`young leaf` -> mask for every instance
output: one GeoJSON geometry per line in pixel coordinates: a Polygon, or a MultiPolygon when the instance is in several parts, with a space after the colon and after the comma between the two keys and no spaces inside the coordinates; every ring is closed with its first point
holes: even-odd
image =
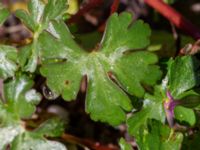
{"type": "Polygon", "coordinates": [[[13,47],[4,45],[0,45],[0,78],[4,79],[8,79],[6,78],[14,76],[15,72],[18,68],[17,63],[17,50],[13,47]]]}
{"type": "MultiPolygon", "coordinates": [[[[168,77],[169,77],[169,81],[168,85],[172,95],[174,98],[178,99],[180,98],[184,100],[184,95],[187,96],[197,95],[194,93],[192,93],[189,95],[188,91],[195,87],[199,85],[200,77],[198,69],[199,69],[200,63],[194,56],[184,56],[182,57],[177,57],[171,64],[169,68],[168,77]]],[[[195,115],[193,110],[189,108],[180,107],[176,109],[175,110],[175,115],[176,119],[182,122],[184,121],[191,125],[194,125],[196,118],[195,120],[195,115]],[[190,114],[190,118],[189,116],[188,114],[190,114]]]]}
{"type": "Polygon", "coordinates": [[[88,83],[86,101],[86,111],[91,114],[92,119],[110,123],[110,124],[115,125],[119,124],[126,119],[125,111],[130,111],[132,108],[130,100],[124,91],[126,91],[130,94],[142,97],[144,94],[144,89],[141,85],[154,85],[161,75],[159,68],[155,64],[157,61],[157,57],[153,54],[149,52],[139,51],[130,51],[125,54],[125,51],[144,48],[149,43],[148,39],[150,32],[149,26],[140,21],[137,21],[131,25],[131,17],[129,13],[123,13],[120,15],[115,14],[110,17],[102,43],[99,49],[90,53],[87,53],[78,46],[74,41],[66,25],[62,22],[52,22],[51,31],[55,31],[50,33],[42,33],[39,39],[42,52],[42,67],[40,70],[43,76],[47,77],[47,84],[51,90],[58,94],[61,94],[64,99],[67,100],[75,99],[79,90],[81,79],[86,74],[88,83]],[[110,73],[115,76],[116,82],[120,84],[121,88],[114,82],[110,79],[109,75],[110,73]],[[112,25],[116,23],[116,27],[112,25]]]}
{"type": "Polygon", "coordinates": [[[123,150],[133,150],[132,146],[128,143],[124,140],[126,139],[121,138],[119,143],[120,145],[120,149],[123,150]]]}
{"type": "Polygon", "coordinates": [[[51,21],[54,20],[61,19],[62,16],[64,12],[67,8],[67,0],[48,0],[48,3],[46,4],[41,0],[30,0],[28,4],[28,12],[27,12],[23,10],[17,10],[16,12],[16,16],[21,19],[24,24],[33,32],[33,39],[32,43],[24,48],[23,47],[21,51],[19,54],[19,61],[24,71],[33,72],[37,69],[38,60],[40,57],[40,51],[38,45],[38,39],[39,35],[44,31],[42,30],[47,30],[51,32],[49,28],[50,24],[51,21]],[[21,62],[20,58],[24,58],[21,62]]]}

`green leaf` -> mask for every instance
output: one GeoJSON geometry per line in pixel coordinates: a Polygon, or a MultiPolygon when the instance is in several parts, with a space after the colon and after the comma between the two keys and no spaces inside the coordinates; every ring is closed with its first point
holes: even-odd
{"type": "Polygon", "coordinates": [[[59,118],[57,117],[53,117],[55,118],[52,118],[48,120],[43,123],[35,130],[34,131],[35,134],[44,137],[42,136],[49,137],[57,137],[61,136],[61,135],[64,131],[64,125],[63,121],[59,118]]]}
{"type": "Polygon", "coordinates": [[[163,101],[165,98],[163,95],[162,90],[160,86],[156,86],[155,89],[154,95],[146,94],[144,98],[145,98],[143,107],[142,108],[139,112],[135,113],[127,120],[128,130],[131,135],[136,135],[137,131],[143,126],[146,126],[147,124],[148,119],[155,119],[161,121],[163,124],[165,121],[165,112],[163,106],[163,101]]]}
{"type": "Polygon", "coordinates": [[[150,31],[149,26],[140,21],[137,21],[131,25],[131,17],[129,13],[124,13],[120,15],[115,14],[110,17],[108,23],[105,35],[104,36],[102,44],[98,50],[88,53],[83,50],[74,42],[73,38],[65,24],[62,21],[58,22],[54,21],[51,25],[51,32],[42,33],[39,38],[41,50],[42,64],[40,71],[43,76],[47,77],[47,84],[51,90],[57,94],[61,94],[65,100],[70,100],[75,99],[79,90],[82,77],[87,75],[88,88],[87,86],[86,107],[86,112],[90,113],[93,120],[98,120],[109,123],[113,125],[117,125],[126,120],[126,111],[130,111],[132,109],[131,102],[129,98],[124,91],[128,92],[129,94],[141,97],[143,96],[145,91],[142,85],[147,85],[149,86],[154,85],[161,75],[159,68],[154,64],[158,61],[157,57],[153,54],[149,52],[139,51],[132,51],[125,53],[123,52],[137,48],[144,48],[149,43],[148,38],[150,31]],[[115,82],[110,78],[109,73],[114,77],[115,82]],[[120,23],[119,27],[116,23],[120,23]],[[116,27],[112,24],[116,24],[116,27]]]}
{"type": "Polygon", "coordinates": [[[171,65],[169,69],[169,74],[168,72],[169,80],[169,88],[173,97],[175,98],[179,98],[177,97],[184,92],[193,88],[194,87],[199,85],[200,78],[200,74],[198,70],[200,63],[194,56],[184,56],[182,57],[177,57],[171,65]]]}
{"type": "Polygon", "coordinates": [[[54,19],[57,19],[57,17],[62,17],[62,15],[66,12],[67,8],[67,0],[48,0],[48,2],[45,7],[44,11],[43,22],[47,22],[54,19]]]}
{"type": "Polygon", "coordinates": [[[189,124],[191,126],[193,126],[196,122],[196,117],[194,111],[191,109],[180,106],[178,106],[175,108],[174,115],[175,113],[175,118],[181,122],[185,122],[189,124]]]}
{"type": "Polygon", "coordinates": [[[48,0],[48,3],[46,4],[41,0],[30,0],[28,4],[28,12],[27,12],[23,10],[17,10],[16,12],[16,16],[21,19],[24,24],[31,30],[33,31],[33,40],[31,44],[21,49],[21,51],[19,54],[19,61],[23,71],[34,72],[36,69],[40,59],[40,50],[38,44],[38,38],[41,33],[45,30],[49,32],[55,32],[51,30],[51,21],[59,19],[62,20],[62,16],[64,12],[67,8],[67,0],[48,0]]]}
{"type": "Polygon", "coordinates": [[[172,131],[169,127],[164,125],[159,122],[154,120],[150,120],[148,123],[148,127],[141,127],[138,131],[136,135],[135,134],[136,141],[140,150],[170,150],[168,149],[178,150],[180,149],[183,138],[183,137],[182,133],[177,133],[172,131]]]}
{"type": "Polygon", "coordinates": [[[48,28],[50,21],[55,20],[62,17],[63,13],[67,10],[67,0],[48,0],[48,3],[46,4],[41,0],[30,0],[28,4],[28,12],[27,12],[23,10],[17,10],[15,13],[17,17],[21,19],[23,23],[25,23],[27,27],[28,27],[34,32],[40,32],[43,30],[48,28]],[[54,9],[55,8],[57,9],[54,9]]]}
{"type": "Polygon", "coordinates": [[[38,149],[45,150],[66,150],[66,147],[62,144],[58,142],[54,141],[52,141],[40,138],[35,138],[35,137],[30,134],[32,133],[26,132],[24,133],[17,136],[19,137],[15,138],[15,139],[11,144],[11,150],[25,150],[29,149],[34,150],[40,150],[38,149]]]}
{"type": "Polygon", "coordinates": [[[17,138],[17,135],[23,132],[23,128],[22,128],[18,125],[9,125],[11,126],[1,127],[0,125],[0,149],[2,150],[6,149],[6,147],[9,143],[13,141],[16,136],[17,138]]]}
{"type": "Polygon", "coordinates": [[[141,21],[137,21],[132,24],[131,25],[132,19],[132,15],[129,13],[124,12],[118,16],[116,13],[111,16],[107,23],[106,30],[105,30],[103,39],[101,43],[102,49],[103,52],[107,54],[115,53],[117,54],[121,54],[126,51],[129,50],[136,50],[144,48],[150,43],[149,41],[149,37],[151,33],[149,26],[141,21]]]}
{"type": "Polygon", "coordinates": [[[41,95],[38,93],[37,93],[35,89],[31,89],[32,85],[33,87],[33,82],[29,77],[25,75],[21,75],[21,77],[17,77],[13,80],[9,81],[4,84],[4,96],[8,104],[8,107],[11,106],[15,109],[10,111],[12,111],[12,113],[18,114],[20,118],[25,118],[29,117],[34,113],[35,109],[35,105],[38,104],[41,99],[41,95]]]}
{"type": "Polygon", "coordinates": [[[121,138],[119,142],[120,148],[122,150],[133,150],[132,146],[128,143],[124,140],[126,139],[121,138]]]}
{"type": "Polygon", "coordinates": [[[6,9],[1,7],[1,4],[0,7],[0,25],[2,25],[8,17],[10,14],[8,10],[6,9]]]}
{"type": "Polygon", "coordinates": [[[14,76],[15,72],[18,68],[17,63],[17,50],[13,47],[4,45],[0,45],[0,78],[4,79],[8,79],[6,78],[14,76]]]}

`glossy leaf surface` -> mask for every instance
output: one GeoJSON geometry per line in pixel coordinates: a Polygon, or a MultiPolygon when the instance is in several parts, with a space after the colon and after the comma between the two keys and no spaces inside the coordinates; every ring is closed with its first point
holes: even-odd
{"type": "Polygon", "coordinates": [[[66,25],[62,22],[53,22],[51,28],[52,33],[43,33],[39,39],[42,50],[43,65],[40,71],[43,76],[47,77],[47,84],[51,90],[58,94],[61,94],[65,100],[70,100],[75,99],[79,90],[82,77],[87,76],[88,83],[86,101],[86,111],[91,114],[91,118],[94,120],[100,120],[115,125],[119,124],[125,120],[126,116],[125,111],[130,111],[132,107],[129,99],[124,91],[126,91],[132,95],[142,97],[145,91],[142,85],[154,85],[161,74],[159,68],[154,64],[158,61],[156,56],[150,52],[140,51],[134,52],[135,49],[141,49],[146,47],[149,43],[148,38],[150,34],[150,30],[147,24],[145,24],[141,21],[137,21],[131,25],[131,15],[128,13],[123,13],[118,16],[117,14],[112,15],[109,19],[100,48],[98,50],[88,53],[79,47],[74,41],[66,25]],[[110,78],[109,74],[112,74],[115,78],[116,82],[120,84],[122,89],[110,78]],[[124,38],[117,36],[119,34],[124,35],[124,38]],[[112,25],[117,23],[117,27],[112,25]],[[127,52],[132,49],[133,51],[127,52]]]}
{"type": "Polygon", "coordinates": [[[168,149],[178,150],[180,149],[183,138],[183,137],[182,133],[178,133],[174,132],[173,134],[172,130],[169,127],[164,125],[157,121],[153,120],[149,120],[148,123],[148,127],[144,127],[140,128],[135,136],[136,137],[136,141],[139,147],[139,149],[144,150],[153,150],[151,149],[158,150],[170,150],[168,149]]]}

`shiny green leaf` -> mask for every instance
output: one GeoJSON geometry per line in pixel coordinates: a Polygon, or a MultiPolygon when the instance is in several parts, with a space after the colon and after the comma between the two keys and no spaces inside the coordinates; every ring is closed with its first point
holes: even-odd
{"type": "Polygon", "coordinates": [[[140,150],[167,150],[171,149],[176,150],[180,150],[181,145],[183,138],[183,137],[182,133],[177,133],[172,131],[169,127],[164,125],[157,121],[153,120],[149,120],[148,123],[148,127],[141,127],[138,131],[136,135],[135,134],[136,141],[140,150]]]}
{"type": "Polygon", "coordinates": [[[143,107],[140,111],[135,113],[127,120],[128,130],[131,135],[136,135],[137,131],[143,126],[146,126],[147,124],[148,119],[155,119],[161,121],[163,124],[165,121],[165,112],[163,106],[163,101],[165,98],[163,95],[162,90],[160,86],[157,86],[155,89],[154,95],[146,94],[144,98],[145,98],[143,107]]]}
{"type": "Polygon", "coordinates": [[[6,78],[14,76],[15,72],[18,68],[17,61],[17,50],[13,47],[4,45],[0,45],[0,78],[4,79],[8,79],[6,78]]]}
{"type": "Polygon", "coordinates": [[[200,73],[198,70],[200,63],[194,56],[184,56],[182,57],[177,57],[171,65],[169,69],[169,74],[168,72],[169,80],[169,88],[173,97],[175,98],[179,98],[177,97],[184,92],[193,88],[194,87],[199,85],[200,79],[200,73]]]}
{"type": "Polygon", "coordinates": [[[38,104],[41,99],[41,95],[34,90],[36,89],[31,89],[33,85],[33,81],[28,77],[25,75],[20,76],[22,77],[16,77],[16,79],[9,81],[4,84],[4,96],[9,106],[13,106],[14,108],[15,113],[19,115],[20,118],[25,118],[29,117],[34,113],[35,109],[35,104],[38,104]]]}
{"type": "Polygon", "coordinates": [[[90,53],[88,53],[82,49],[74,42],[73,38],[65,24],[62,21],[58,22],[54,21],[49,28],[51,32],[42,33],[39,38],[41,50],[42,64],[40,71],[43,76],[47,77],[47,84],[51,90],[57,94],[61,94],[65,100],[70,100],[75,99],[79,90],[81,81],[83,76],[87,76],[88,88],[87,86],[86,105],[86,112],[90,114],[92,119],[97,121],[98,120],[109,123],[113,125],[117,125],[126,120],[126,111],[130,111],[132,109],[131,102],[129,98],[124,91],[128,92],[129,94],[141,97],[143,96],[145,91],[143,85],[147,85],[149,86],[154,85],[161,75],[159,68],[154,64],[158,61],[157,57],[152,53],[143,51],[130,51],[125,54],[125,51],[145,48],[149,42],[148,38],[150,33],[149,26],[141,21],[137,21],[131,24],[131,15],[128,13],[122,13],[121,15],[113,14],[109,19],[103,39],[99,49],[90,53]],[[109,77],[111,73],[114,78],[115,82],[109,77]],[[114,23],[117,26],[113,26],[114,23]]]}
{"type": "Polygon", "coordinates": [[[178,106],[175,108],[174,115],[175,113],[175,118],[181,122],[185,123],[183,122],[185,122],[189,124],[191,126],[193,126],[196,122],[196,117],[194,111],[191,109],[180,106],[178,106]]]}
{"type": "Polygon", "coordinates": [[[22,48],[19,54],[19,61],[23,71],[34,72],[36,69],[39,62],[40,56],[40,49],[38,46],[38,38],[41,33],[45,30],[49,32],[55,32],[51,30],[51,21],[56,20],[59,18],[61,19],[62,15],[67,8],[67,0],[48,0],[48,3],[46,4],[41,0],[30,0],[28,4],[28,12],[27,12],[23,10],[17,10],[15,14],[16,14],[17,17],[21,19],[24,24],[33,32],[33,39],[31,43],[25,47],[22,48]]]}

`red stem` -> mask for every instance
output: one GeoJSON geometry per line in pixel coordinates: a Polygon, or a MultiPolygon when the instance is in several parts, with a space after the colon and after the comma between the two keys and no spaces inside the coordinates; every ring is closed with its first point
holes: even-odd
{"type": "Polygon", "coordinates": [[[95,142],[86,139],[82,139],[69,134],[63,134],[62,137],[62,139],[66,140],[65,141],[79,145],[80,144],[84,146],[86,146],[91,149],[96,150],[117,150],[117,148],[115,147],[111,148],[107,146],[94,143],[95,142]]]}
{"type": "Polygon", "coordinates": [[[92,9],[97,7],[101,5],[102,3],[103,5],[103,0],[91,0],[87,3],[89,4],[87,4],[81,8],[80,9],[77,13],[68,20],[68,23],[73,23],[78,21],[76,20],[80,19],[78,18],[84,15],[86,13],[92,9]]]}
{"type": "Polygon", "coordinates": [[[178,12],[170,6],[165,3],[161,0],[144,0],[145,3],[152,7],[156,10],[166,18],[170,21],[178,28],[182,30],[191,36],[196,40],[200,38],[200,30],[188,20],[178,12]]]}
{"type": "MultiPolygon", "coordinates": [[[[119,6],[120,0],[113,0],[113,2],[110,9],[110,15],[111,15],[117,11],[119,6]]],[[[105,22],[101,25],[100,26],[98,29],[99,32],[104,32],[106,24],[106,22],[105,22]]]]}
{"type": "Polygon", "coordinates": [[[112,14],[116,12],[118,10],[119,4],[120,1],[118,0],[114,0],[112,6],[111,5],[111,10],[110,14],[112,14]]]}

